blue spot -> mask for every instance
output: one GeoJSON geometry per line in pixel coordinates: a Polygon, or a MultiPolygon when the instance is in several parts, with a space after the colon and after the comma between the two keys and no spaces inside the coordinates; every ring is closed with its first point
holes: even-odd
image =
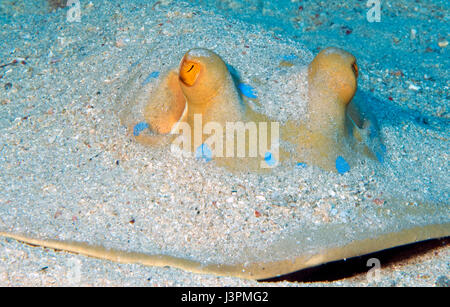
{"type": "Polygon", "coordinates": [[[299,164],[298,162],[296,166],[299,167],[303,168],[307,167],[307,164],[302,162],[299,162],[299,164]]]}
{"type": "Polygon", "coordinates": [[[375,152],[376,157],[379,162],[382,163],[384,162],[384,157],[386,153],[386,146],[383,144],[380,145],[381,152],[377,151],[378,152],[375,152]]]}
{"type": "Polygon", "coordinates": [[[137,124],[136,124],[133,129],[133,135],[135,136],[139,136],[142,131],[149,128],[149,125],[145,122],[141,122],[137,124]]]}
{"type": "Polygon", "coordinates": [[[142,82],[142,85],[146,85],[147,84],[153,79],[155,79],[159,77],[160,73],[158,71],[154,71],[148,75],[146,79],[142,82]]]}
{"type": "Polygon", "coordinates": [[[381,163],[385,162],[384,161],[384,158],[382,153],[378,152],[375,153],[377,160],[381,163]]]}
{"type": "Polygon", "coordinates": [[[291,55],[284,55],[283,54],[282,59],[286,61],[290,61],[294,60],[298,58],[297,55],[293,54],[289,54],[291,55]]]}
{"type": "Polygon", "coordinates": [[[264,159],[266,163],[270,166],[274,166],[276,164],[276,160],[275,160],[270,152],[266,152],[265,155],[264,159]]]}
{"type": "Polygon", "coordinates": [[[243,95],[249,98],[257,98],[257,96],[255,90],[252,86],[248,85],[249,84],[240,83],[238,86],[239,89],[243,95]]]}
{"type": "Polygon", "coordinates": [[[198,159],[205,159],[206,162],[208,162],[212,160],[212,152],[208,146],[207,144],[202,144],[197,148],[195,157],[198,159]]]}
{"type": "Polygon", "coordinates": [[[338,157],[336,160],[336,167],[337,171],[341,174],[344,174],[350,170],[350,166],[349,165],[343,157],[339,156],[338,157]]]}

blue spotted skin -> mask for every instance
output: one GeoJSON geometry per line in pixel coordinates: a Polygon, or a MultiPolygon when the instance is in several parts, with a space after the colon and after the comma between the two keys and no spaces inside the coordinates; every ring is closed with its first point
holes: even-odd
{"type": "Polygon", "coordinates": [[[202,144],[197,148],[195,156],[198,159],[203,159],[207,162],[211,161],[212,159],[212,152],[210,148],[209,148],[207,144],[202,144]]]}
{"type": "Polygon", "coordinates": [[[147,84],[153,79],[155,79],[159,77],[160,73],[158,71],[154,71],[148,75],[146,79],[142,82],[142,85],[146,85],[147,84]]]}
{"type": "Polygon", "coordinates": [[[239,89],[242,94],[247,97],[250,98],[254,99],[258,97],[257,96],[255,89],[251,86],[247,84],[241,83],[238,86],[239,89]]]}
{"type": "Polygon", "coordinates": [[[384,162],[384,158],[387,150],[385,145],[384,144],[380,144],[380,151],[376,151],[375,154],[379,162],[382,163],[384,162]]]}
{"type": "Polygon", "coordinates": [[[144,122],[139,122],[141,123],[136,124],[133,129],[133,135],[135,136],[139,136],[142,131],[149,128],[149,127],[148,123],[144,122]]]}
{"type": "Polygon", "coordinates": [[[303,168],[307,167],[307,164],[302,162],[299,162],[299,164],[298,162],[296,166],[299,167],[303,168]]]}
{"type": "Polygon", "coordinates": [[[337,169],[338,173],[343,174],[348,173],[346,172],[350,171],[350,167],[346,160],[343,157],[339,156],[338,157],[336,160],[336,171],[337,169]]]}
{"type": "Polygon", "coordinates": [[[385,162],[384,161],[384,155],[382,153],[378,152],[375,153],[377,160],[381,163],[385,162]]]}
{"type": "Polygon", "coordinates": [[[264,159],[267,164],[267,165],[272,166],[274,166],[277,162],[273,157],[271,153],[270,152],[266,152],[265,155],[264,159]]]}
{"type": "Polygon", "coordinates": [[[298,58],[295,54],[291,54],[289,55],[283,55],[281,58],[286,61],[292,61],[298,58]]]}

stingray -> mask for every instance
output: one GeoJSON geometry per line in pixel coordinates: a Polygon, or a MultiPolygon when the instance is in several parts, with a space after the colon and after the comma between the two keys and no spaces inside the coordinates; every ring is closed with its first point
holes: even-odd
{"type": "MultiPolygon", "coordinates": [[[[328,223],[311,223],[307,220],[303,221],[302,226],[283,234],[262,250],[244,250],[239,258],[231,260],[229,255],[224,255],[223,262],[211,261],[200,256],[182,257],[166,253],[156,254],[109,248],[94,244],[37,237],[5,231],[0,232],[1,236],[17,240],[28,244],[50,248],[120,263],[132,263],[150,266],[169,266],[197,273],[239,277],[258,280],[276,277],[332,261],[354,257],[406,244],[450,235],[450,217],[448,207],[448,189],[441,190],[439,186],[431,186],[427,195],[422,194],[416,190],[424,183],[415,181],[417,172],[395,174],[400,166],[392,161],[392,151],[398,150],[392,144],[401,146],[402,137],[389,135],[390,127],[396,129],[407,121],[419,134],[412,134],[408,142],[420,142],[419,136],[423,133],[436,140],[435,150],[442,150],[442,144],[439,140],[449,141],[445,124],[440,118],[425,126],[413,120],[414,116],[407,111],[384,105],[370,94],[358,92],[347,97],[351,102],[339,111],[346,126],[339,127],[340,131],[332,141],[323,143],[318,136],[311,136],[309,140],[320,148],[317,153],[313,144],[312,153],[295,155],[300,149],[294,146],[293,153],[287,160],[314,168],[315,172],[324,176],[345,176],[348,171],[337,164],[341,153],[353,152],[344,158],[345,164],[350,163],[352,168],[367,164],[377,171],[381,186],[377,189],[385,192],[382,200],[367,200],[355,206],[349,216],[339,217],[342,222],[328,223]],[[323,159],[314,166],[314,158],[327,150],[332,153],[332,160],[323,159]],[[337,142],[345,132],[351,142],[342,150],[337,142]],[[398,191],[389,183],[394,177],[405,187],[398,191]],[[332,168],[336,159],[336,169],[332,168]]],[[[168,146],[166,133],[172,129],[161,124],[156,125],[165,133],[155,133],[147,121],[145,107],[158,88],[145,78],[146,74],[139,71],[123,87],[123,93],[119,98],[119,115],[135,139],[142,138],[145,129],[151,141],[141,142],[153,145],[168,146]]],[[[176,102],[172,112],[178,116],[169,120],[176,123],[178,118],[186,118],[183,94],[163,92],[163,104],[168,97],[176,102]]],[[[187,64],[183,59],[180,74],[202,71],[199,62],[192,61],[187,64]]],[[[239,110],[238,93],[233,88],[231,77],[226,75],[233,106],[239,110]]],[[[330,86],[324,91],[322,79],[309,82],[317,82],[316,87],[320,90],[313,95],[323,95],[327,100],[331,99],[330,86]]],[[[197,77],[182,76],[183,86],[190,88],[195,82],[197,77]]],[[[319,126],[319,133],[327,133],[334,128],[330,124],[319,126]]],[[[169,74],[167,88],[178,88],[175,79],[169,74]]],[[[350,57],[349,73],[358,73],[350,57]]],[[[319,112],[336,112],[325,107],[319,107],[319,112]]],[[[307,125],[299,130],[316,129],[307,125]]],[[[285,123],[290,130],[296,125],[285,123]]],[[[305,139],[291,141],[303,144],[305,139]]],[[[223,115],[223,110],[218,110],[216,114],[223,115]]],[[[226,71],[225,66],[221,63],[221,70],[226,71]]],[[[319,117],[319,122],[327,120],[319,117]]]]}

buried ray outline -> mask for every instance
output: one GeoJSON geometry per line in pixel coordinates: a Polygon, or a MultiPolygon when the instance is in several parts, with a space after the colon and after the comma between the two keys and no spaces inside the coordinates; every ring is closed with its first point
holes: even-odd
{"type": "MultiPolygon", "coordinates": [[[[204,263],[194,260],[160,254],[148,254],[110,249],[81,242],[51,240],[34,238],[28,235],[22,235],[5,232],[0,232],[0,236],[17,240],[32,245],[41,246],[121,263],[132,263],[153,266],[169,266],[193,272],[254,279],[264,279],[274,277],[335,260],[357,256],[405,244],[434,238],[450,236],[450,223],[423,225],[410,224],[399,231],[389,231],[380,234],[364,236],[356,233],[364,239],[351,241],[336,247],[329,247],[310,253],[296,253],[293,248],[286,259],[266,262],[248,260],[243,263],[204,263]]],[[[142,124],[133,132],[137,140],[153,145],[167,144],[167,134],[174,130],[183,120],[192,121],[196,114],[201,114],[218,122],[225,123],[228,119],[241,120],[249,117],[257,120],[265,119],[264,115],[253,113],[249,107],[241,104],[238,93],[232,82],[231,77],[223,61],[211,56],[211,52],[197,49],[183,57],[180,67],[180,72],[171,71],[161,79],[168,86],[155,89],[161,91],[160,101],[154,100],[146,106],[145,114],[148,127],[142,124]],[[196,59],[206,54],[213,63],[218,63],[219,70],[223,74],[214,75],[225,87],[214,88],[213,93],[197,96],[193,86],[201,79],[202,75],[189,75],[192,73],[197,74],[202,71],[202,67],[194,65],[196,59]],[[140,132],[149,128],[161,133],[148,139],[140,132]],[[227,105],[212,104],[216,109],[210,108],[212,96],[227,105]],[[184,91],[181,96],[179,91],[166,90],[178,86],[184,91]],[[175,101],[175,104],[165,105],[166,101],[175,101]],[[216,93],[227,93],[226,98],[216,93]],[[184,83],[177,82],[181,76],[184,83]],[[230,95],[235,98],[228,101],[230,95]]],[[[293,143],[302,146],[302,139],[298,139],[299,131],[309,133],[309,144],[315,144],[312,149],[324,152],[331,148],[333,153],[344,159],[337,150],[341,139],[347,140],[345,129],[346,120],[350,117],[350,122],[354,127],[353,133],[358,141],[364,141],[364,134],[360,131],[368,127],[376,127],[369,120],[369,123],[355,107],[356,115],[345,112],[345,106],[352,106],[352,100],[356,87],[357,67],[353,56],[339,49],[329,48],[321,52],[316,59],[324,58],[331,61],[325,68],[332,71],[320,70],[318,72],[327,72],[318,79],[317,84],[333,89],[333,82],[342,82],[335,74],[344,66],[347,73],[355,81],[345,85],[342,96],[334,91],[323,91],[318,95],[314,95],[315,88],[310,88],[310,111],[316,107],[320,110],[331,111],[328,107],[314,104],[324,100],[334,102],[339,114],[339,122],[329,122],[330,117],[321,118],[325,113],[311,111],[310,122],[303,126],[294,123],[293,143]],[[328,125],[316,125],[315,121],[328,123],[328,125]],[[335,134],[328,140],[327,136],[330,131],[335,134]]],[[[318,165],[325,169],[332,169],[335,164],[334,158],[318,165]]],[[[304,158],[301,147],[297,153],[302,162],[315,163],[304,158]]],[[[281,245],[275,244],[269,251],[278,251],[281,245]]],[[[317,72],[314,67],[314,60],[310,67],[310,72],[317,72]]],[[[282,243],[295,246],[296,240],[282,243]]],[[[264,158],[272,159],[271,155],[264,154],[264,158]]],[[[198,144],[203,145],[203,138],[198,144]]]]}
{"type": "Polygon", "coordinates": [[[329,248],[317,253],[293,256],[288,259],[270,262],[253,262],[232,264],[218,263],[203,263],[199,261],[161,254],[149,254],[106,248],[102,246],[88,244],[83,242],[67,241],[34,238],[30,236],[4,232],[0,232],[0,237],[8,238],[34,246],[54,249],[99,259],[125,264],[136,264],[155,267],[163,267],[168,266],[199,274],[210,274],[220,276],[229,276],[257,280],[269,279],[298,271],[307,268],[334,261],[368,254],[390,248],[430,239],[441,238],[450,236],[450,223],[411,228],[395,233],[389,233],[375,237],[352,242],[342,247],[329,248]]]}

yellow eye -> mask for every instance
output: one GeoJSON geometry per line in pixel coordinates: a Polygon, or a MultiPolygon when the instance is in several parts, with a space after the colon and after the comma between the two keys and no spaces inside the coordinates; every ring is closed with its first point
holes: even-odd
{"type": "Polygon", "coordinates": [[[356,62],[352,64],[352,69],[354,73],[356,78],[358,78],[359,72],[358,67],[356,63],[356,62]]]}
{"type": "Polygon", "coordinates": [[[187,60],[183,60],[183,61],[180,67],[180,71],[179,76],[181,81],[185,84],[189,86],[190,86],[194,85],[200,73],[201,68],[201,64],[191,61],[187,60]]]}

